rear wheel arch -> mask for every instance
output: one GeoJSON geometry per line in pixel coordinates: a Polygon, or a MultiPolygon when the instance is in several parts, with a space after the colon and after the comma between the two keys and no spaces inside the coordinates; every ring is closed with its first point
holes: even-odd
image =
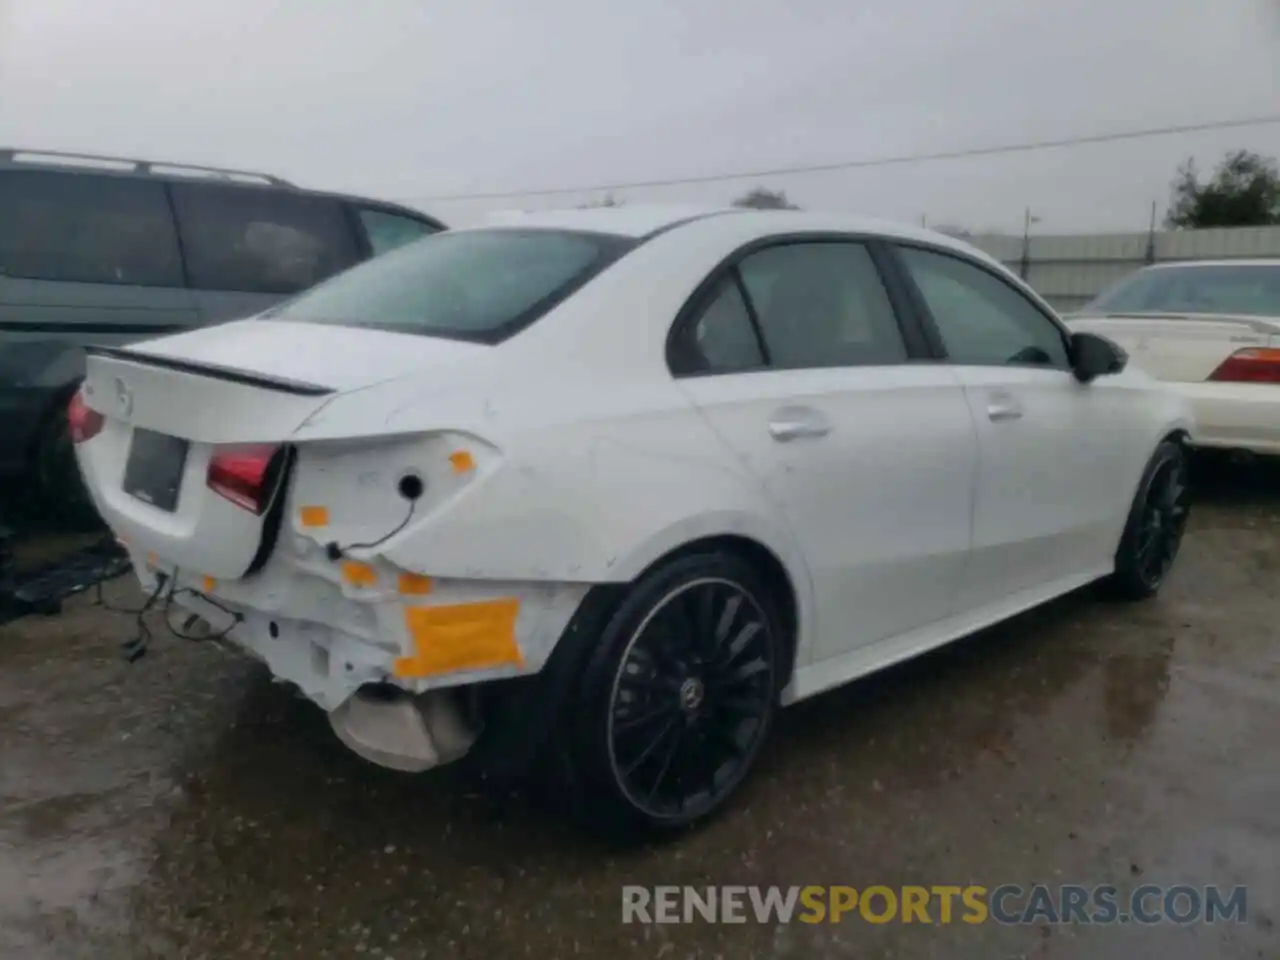
{"type": "Polygon", "coordinates": [[[691,556],[726,553],[746,562],[761,582],[774,588],[767,599],[781,622],[784,662],[778,672],[779,690],[789,684],[796,662],[802,605],[793,574],[775,551],[760,540],[739,534],[713,534],[692,539],[673,547],[648,563],[628,580],[595,584],[589,590],[562,633],[543,668],[536,675],[496,684],[490,692],[499,696],[496,705],[502,716],[496,716],[473,759],[489,775],[502,780],[527,770],[548,745],[553,730],[562,729],[568,712],[579,694],[581,677],[605,629],[635,584],[654,571],[691,556]]]}
{"type": "Polygon", "coordinates": [[[781,622],[786,658],[784,669],[779,672],[783,687],[789,682],[794,669],[798,645],[800,618],[799,598],[793,578],[787,567],[775,551],[757,539],[739,534],[720,534],[697,538],[670,550],[652,562],[631,581],[634,583],[653,570],[684,557],[702,553],[728,553],[739,557],[748,563],[770,589],[769,598],[781,622]]]}

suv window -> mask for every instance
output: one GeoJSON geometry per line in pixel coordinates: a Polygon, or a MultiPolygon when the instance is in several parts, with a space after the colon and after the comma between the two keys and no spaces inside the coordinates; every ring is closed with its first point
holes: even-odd
{"type": "Polygon", "coordinates": [[[895,364],[906,361],[908,353],[893,309],[875,264],[864,244],[848,241],[787,243],[747,255],[737,268],[758,319],[772,367],[792,368],[895,364]]]}
{"type": "Polygon", "coordinates": [[[409,217],[371,208],[357,208],[357,213],[368,240],[371,254],[375,257],[437,230],[428,223],[409,217]]]}
{"type": "Polygon", "coordinates": [[[1031,364],[1067,368],[1069,364],[1065,340],[1059,328],[1035,305],[1012,286],[982,268],[954,256],[908,247],[899,249],[906,268],[919,290],[932,317],[949,359],[958,364],[983,365],[1031,364]]]}
{"type": "Polygon", "coordinates": [[[182,268],[171,211],[162,185],[126,178],[38,171],[0,171],[0,271],[11,276],[43,280],[130,285],[182,287],[182,268]]]}
{"type": "Polygon", "coordinates": [[[191,286],[198,289],[277,294],[291,294],[312,286],[358,261],[358,253],[342,207],[336,200],[279,190],[202,184],[176,184],[171,187],[191,286]]]}

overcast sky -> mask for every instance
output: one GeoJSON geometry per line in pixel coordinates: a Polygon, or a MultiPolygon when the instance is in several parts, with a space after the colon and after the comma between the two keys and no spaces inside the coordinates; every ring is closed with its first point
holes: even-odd
{"type": "MultiPolygon", "coordinates": [[[[403,200],[458,224],[472,221],[487,209],[573,204],[584,195],[475,201],[432,200],[443,195],[644,180],[957,149],[1280,113],[1280,0],[658,0],[611,4],[605,0],[110,0],[0,0],[0,145],[103,152],[267,170],[309,185],[403,200]]],[[[761,181],[806,206],[985,229],[1019,230],[1026,205],[1040,218],[1039,232],[1145,229],[1153,199],[1164,202],[1177,164],[1190,154],[1209,167],[1228,149],[1244,147],[1280,157],[1279,125],[960,160],[617,192],[622,199],[725,202],[761,181]]]]}

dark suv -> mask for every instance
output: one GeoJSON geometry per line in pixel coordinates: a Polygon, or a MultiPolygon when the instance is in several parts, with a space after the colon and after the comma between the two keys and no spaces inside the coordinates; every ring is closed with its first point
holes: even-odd
{"type": "Polygon", "coordinates": [[[61,411],[83,373],[84,344],[120,344],[251,315],[354,264],[424,235],[444,229],[443,223],[414,210],[379,201],[302,189],[269,175],[165,163],[0,148],[0,481],[32,477],[42,489],[60,488],[73,471],[61,411]]]}

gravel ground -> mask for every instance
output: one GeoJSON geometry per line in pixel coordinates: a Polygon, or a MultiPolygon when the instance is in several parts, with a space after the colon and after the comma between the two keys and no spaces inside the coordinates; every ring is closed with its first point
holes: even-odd
{"type": "MultiPolygon", "coordinates": [[[[1265,472],[1212,482],[1198,506],[1178,566],[1160,600],[1132,606],[1109,604],[1087,590],[943,651],[786,711],[753,779],[728,815],[676,843],[630,851],[603,848],[566,827],[544,804],[477,796],[449,769],[417,777],[378,770],[345,753],[320,714],[252,665],[212,646],[162,641],[136,666],[119,659],[132,619],[77,597],[61,616],[0,626],[0,958],[173,958],[719,957],[1157,957],[1280,958],[1280,481],[1265,472]],[[622,884],[1031,884],[1248,884],[1248,920],[1242,924],[1138,926],[775,924],[644,926],[619,922],[622,884]]],[[[137,588],[123,580],[106,591],[111,602],[134,603],[137,588]]]]}

